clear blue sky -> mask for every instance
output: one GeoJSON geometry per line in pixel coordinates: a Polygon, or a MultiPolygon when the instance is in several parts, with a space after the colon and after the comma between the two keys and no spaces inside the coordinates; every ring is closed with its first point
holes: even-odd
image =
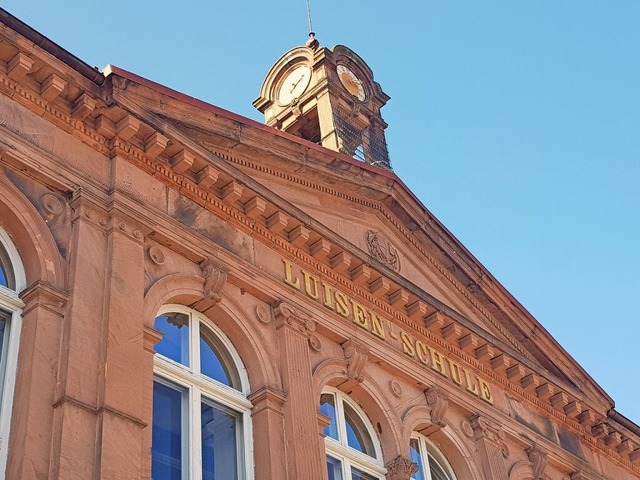
{"type": "MultiPolygon", "coordinates": [[[[640,12],[639,0],[446,1],[442,0],[369,1],[311,0],[314,28],[322,45],[346,44],[362,56],[392,99],[382,112],[389,125],[387,137],[394,169],[417,196],[555,337],[613,398],[620,412],[640,423],[640,386],[637,355],[640,332],[640,256],[637,245],[640,234],[640,12]]],[[[156,2],[67,0],[63,2],[5,0],[1,6],[91,65],[102,66],[111,63],[198,98],[246,116],[262,121],[251,105],[270,66],[283,52],[306,41],[307,25],[305,0],[156,2]]]]}

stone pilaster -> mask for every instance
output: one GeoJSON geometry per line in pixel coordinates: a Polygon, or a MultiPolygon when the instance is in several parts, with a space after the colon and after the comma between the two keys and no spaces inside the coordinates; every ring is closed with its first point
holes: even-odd
{"type": "Polygon", "coordinates": [[[36,282],[21,293],[24,304],[17,374],[13,408],[9,457],[6,472],[7,478],[17,479],[36,478],[47,478],[49,472],[54,419],[51,408],[56,382],[56,377],[67,299],[67,294],[43,282],[36,282]]]}
{"type": "Polygon", "coordinates": [[[509,451],[505,441],[505,433],[496,425],[479,415],[474,415],[469,419],[473,430],[473,437],[476,443],[480,457],[485,480],[508,480],[508,474],[504,459],[509,456],[509,451]]]}
{"type": "Polygon", "coordinates": [[[287,396],[282,392],[271,387],[265,386],[250,394],[248,398],[253,404],[252,414],[254,450],[255,454],[254,461],[260,472],[255,477],[267,480],[277,480],[286,478],[285,447],[284,438],[284,404],[287,396]]]}
{"type": "Polygon", "coordinates": [[[109,207],[81,192],[71,201],[74,212],[72,242],[71,284],[75,287],[71,293],[68,314],[65,320],[55,396],[53,400],[54,413],[53,460],[47,478],[141,478],[147,452],[143,452],[150,404],[149,391],[152,372],[152,354],[145,350],[145,332],[143,322],[144,278],[144,229],[133,217],[132,213],[121,208],[115,200],[109,207]]]}
{"type": "Polygon", "coordinates": [[[286,449],[287,464],[289,468],[286,479],[322,480],[325,476],[326,466],[322,453],[321,445],[318,441],[318,425],[317,406],[320,400],[315,397],[309,351],[308,334],[316,330],[315,322],[286,303],[281,302],[274,307],[278,337],[283,388],[287,396],[284,406],[286,449]]]}

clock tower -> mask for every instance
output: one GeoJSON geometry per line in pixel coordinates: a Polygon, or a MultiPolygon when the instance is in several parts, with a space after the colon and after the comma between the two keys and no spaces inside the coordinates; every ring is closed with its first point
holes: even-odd
{"type": "Polygon", "coordinates": [[[320,47],[312,32],[306,46],[293,48],[282,56],[269,71],[263,83],[259,96],[252,104],[263,113],[267,124],[375,166],[391,169],[384,131],[387,125],[382,118],[380,110],[389,99],[374,79],[371,69],[357,54],[347,47],[339,45],[332,49],[320,47]]]}

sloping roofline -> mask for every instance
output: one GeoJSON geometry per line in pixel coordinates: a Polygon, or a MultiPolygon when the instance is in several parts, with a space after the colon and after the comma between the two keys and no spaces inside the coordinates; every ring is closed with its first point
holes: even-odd
{"type": "MultiPolygon", "coordinates": [[[[59,60],[98,86],[102,86],[108,76],[115,75],[131,81],[191,106],[259,130],[269,135],[273,135],[301,145],[317,152],[322,155],[328,155],[356,167],[384,177],[390,181],[389,186],[408,196],[436,225],[446,236],[445,240],[454,245],[457,252],[463,252],[470,262],[477,266],[499,292],[505,295],[510,302],[547,337],[558,350],[584,375],[606,400],[615,406],[615,402],[590,375],[535,318],[481,263],[426,207],[403,182],[396,174],[391,171],[358,161],[344,154],[333,151],[316,144],[195,98],[113,65],[107,65],[102,73],[55,43],[5,10],[0,7],[0,22],[7,26],[59,60]]],[[[618,421],[627,428],[637,431],[638,425],[617,412],[613,407],[609,413],[610,418],[618,421]]]]}

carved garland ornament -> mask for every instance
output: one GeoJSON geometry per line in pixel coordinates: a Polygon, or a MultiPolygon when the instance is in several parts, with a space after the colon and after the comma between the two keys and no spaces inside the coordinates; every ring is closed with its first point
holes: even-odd
{"type": "Polygon", "coordinates": [[[389,240],[378,232],[370,229],[366,234],[366,241],[369,253],[373,257],[390,268],[398,272],[400,271],[400,260],[397,251],[393,246],[389,240]]]}

